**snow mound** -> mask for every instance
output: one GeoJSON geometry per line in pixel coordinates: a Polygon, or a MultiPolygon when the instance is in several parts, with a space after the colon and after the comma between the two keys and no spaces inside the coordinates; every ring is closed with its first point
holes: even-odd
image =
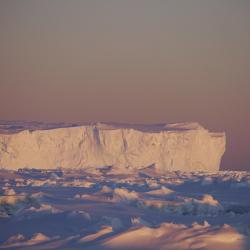
{"type": "Polygon", "coordinates": [[[41,233],[37,233],[33,235],[31,239],[26,242],[28,244],[26,245],[31,245],[36,244],[47,241],[51,240],[50,239],[49,237],[41,233]]]}
{"type": "Polygon", "coordinates": [[[191,214],[194,215],[198,215],[215,216],[222,212],[223,212],[223,208],[218,201],[214,199],[211,195],[205,194],[202,198],[201,200],[196,199],[192,199],[188,198],[183,200],[185,201],[181,204],[175,204],[174,206],[170,205],[171,206],[167,205],[164,210],[167,212],[174,212],[185,215],[191,214]]]}
{"type": "Polygon", "coordinates": [[[52,214],[61,212],[61,210],[55,208],[49,204],[41,204],[39,208],[33,206],[27,209],[26,208],[26,212],[37,212],[48,213],[52,213],[52,214]]]}
{"type": "Polygon", "coordinates": [[[131,192],[125,188],[115,188],[113,192],[113,201],[123,202],[130,201],[134,201],[138,199],[139,198],[138,194],[134,191],[131,191],[131,192]]]}
{"type": "Polygon", "coordinates": [[[245,238],[234,229],[227,225],[218,228],[211,226],[207,223],[200,225],[196,223],[190,227],[180,224],[165,223],[156,228],[142,227],[130,230],[127,231],[104,242],[102,246],[113,249],[146,249],[168,249],[172,250],[176,249],[180,250],[197,249],[243,249],[245,238]]]}
{"type": "Polygon", "coordinates": [[[212,178],[208,176],[208,177],[203,178],[202,182],[201,183],[202,186],[212,185],[214,181],[213,182],[213,178],[212,178]]]}
{"type": "Polygon", "coordinates": [[[175,193],[174,192],[174,191],[170,189],[163,186],[159,189],[158,189],[146,192],[146,194],[152,195],[155,196],[163,196],[171,194],[175,193]]]}
{"type": "Polygon", "coordinates": [[[104,185],[101,190],[100,192],[105,194],[106,193],[111,193],[114,191],[112,189],[105,185],[104,185]]]}
{"type": "Polygon", "coordinates": [[[2,217],[6,217],[11,216],[15,214],[19,211],[25,208],[31,207],[32,206],[38,204],[38,201],[30,196],[22,195],[10,195],[12,196],[7,195],[9,196],[0,196],[0,216],[2,217]]]}
{"type": "Polygon", "coordinates": [[[150,223],[146,221],[140,217],[134,217],[136,218],[131,218],[131,224],[134,226],[145,226],[150,227],[152,226],[151,223],[150,223]]]}
{"type": "Polygon", "coordinates": [[[10,196],[11,195],[15,195],[16,193],[14,189],[7,189],[4,191],[4,195],[10,196]]]}
{"type": "Polygon", "coordinates": [[[22,234],[16,234],[18,235],[14,235],[9,238],[5,243],[5,245],[7,245],[17,243],[22,242],[26,239],[25,238],[22,234]]]}
{"type": "Polygon", "coordinates": [[[112,232],[113,232],[112,227],[108,226],[104,226],[106,227],[101,228],[98,232],[91,234],[88,235],[83,237],[78,240],[79,243],[85,243],[89,242],[94,241],[103,236],[112,232]]]}
{"type": "Polygon", "coordinates": [[[218,201],[214,199],[211,195],[205,194],[202,198],[201,200],[187,197],[173,197],[174,199],[169,200],[149,199],[141,200],[137,202],[138,207],[145,209],[155,209],[168,213],[175,213],[183,215],[195,215],[199,216],[201,215],[212,216],[216,216],[225,210],[223,208],[218,201]]]}

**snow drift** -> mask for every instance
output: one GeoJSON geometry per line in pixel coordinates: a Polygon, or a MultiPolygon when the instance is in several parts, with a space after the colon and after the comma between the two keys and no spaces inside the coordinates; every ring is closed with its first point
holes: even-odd
{"type": "Polygon", "coordinates": [[[71,127],[45,128],[37,130],[24,129],[17,132],[7,132],[0,134],[0,167],[11,169],[26,168],[55,168],[59,167],[66,168],[96,167],[101,166],[111,166],[140,168],[148,166],[154,166],[158,171],[175,170],[191,171],[196,170],[210,171],[219,170],[221,158],[225,150],[225,133],[212,133],[205,129],[197,123],[184,123],[165,125],[129,125],[97,123],[93,125],[84,125],[71,127]]]}

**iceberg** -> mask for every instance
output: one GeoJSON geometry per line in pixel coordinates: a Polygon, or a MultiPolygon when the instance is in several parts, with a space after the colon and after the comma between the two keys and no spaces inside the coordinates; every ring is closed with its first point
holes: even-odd
{"type": "Polygon", "coordinates": [[[210,132],[206,129],[197,123],[184,123],[149,125],[138,125],[107,123],[96,123],[94,124],[65,126],[61,125],[50,127],[37,126],[38,128],[25,126],[17,131],[8,131],[0,132],[0,167],[8,169],[29,168],[50,169],[59,168],[79,168],[105,166],[123,167],[127,169],[133,168],[138,169],[149,166],[153,166],[159,172],[180,170],[185,171],[219,171],[221,159],[225,151],[226,139],[225,133],[218,133],[210,132]]]}

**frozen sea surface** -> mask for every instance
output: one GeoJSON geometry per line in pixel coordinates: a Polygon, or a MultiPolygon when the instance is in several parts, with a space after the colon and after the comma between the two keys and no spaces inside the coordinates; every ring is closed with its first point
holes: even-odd
{"type": "Polygon", "coordinates": [[[213,173],[197,172],[188,173],[177,171],[159,175],[151,167],[138,170],[116,169],[109,166],[92,169],[64,169],[48,170],[26,169],[15,171],[0,170],[0,249],[63,249],[178,249],[250,249],[250,172],[238,172],[222,171],[213,173]]]}

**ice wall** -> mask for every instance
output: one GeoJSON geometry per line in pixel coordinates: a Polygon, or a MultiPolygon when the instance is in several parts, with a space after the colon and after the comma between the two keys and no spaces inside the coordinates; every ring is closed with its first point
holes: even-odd
{"type": "Polygon", "coordinates": [[[152,126],[146,125],[115,125],[99,123],[94,125],[87,125],[72,127],[62,127],[50,129],[34,130],[24,130],[20,132],[0,134],[0,167],[11,169],[15,169],[27,167],[32,168],[55,168],[60,167],[67,168],[71,168],[107,166],[111,165],[116,166],[130,166],[136,168],[140,168],[154,164],[159,171],[170,170],[182,170],[186,171],[201,170],[212,171],[219,170],[221,158],[225,150],[225,133],[211,133],[196,123],[185,123],[165,125],[156,125],[152,126]]]}

